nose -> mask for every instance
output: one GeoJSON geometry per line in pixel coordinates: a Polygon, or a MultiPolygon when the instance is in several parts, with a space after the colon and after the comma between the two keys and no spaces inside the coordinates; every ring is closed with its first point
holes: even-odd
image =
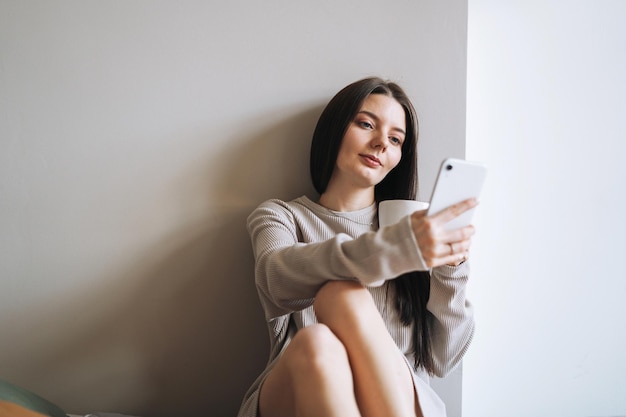
{"type": "Polygon", "coordinates": [[[372,148],[381,150],[381,152],[385,152],[387,148],[388,144],[388,140],[386,136],[382,134],[378,134],[372,138],[371,145],[372,148]]]}

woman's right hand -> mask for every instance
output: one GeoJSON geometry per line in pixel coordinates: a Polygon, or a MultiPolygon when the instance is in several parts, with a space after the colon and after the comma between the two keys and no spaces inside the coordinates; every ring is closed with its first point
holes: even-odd
{"type": "Polygon", "coordinates": [[[478,204],[477,200],[472,198],[451,206],[431,216],[426,216],[426,210],[414,212],[411,216],[411,225],[423,258],[427,266],[431,268],[445,264],[455,266],[467,259],[472,237],[476,231],[472,225],[456,229],[448,230],[444,228],[445,224],[478,204]]]}

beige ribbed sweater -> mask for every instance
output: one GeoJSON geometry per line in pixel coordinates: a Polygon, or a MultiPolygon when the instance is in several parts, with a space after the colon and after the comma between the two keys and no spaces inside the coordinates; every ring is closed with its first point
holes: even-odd
{"type": "MultiPolygon", "coordinates": [[[[251,237],[255,259],[255,281],[270,333],[271,348],[268,366],[246,393],[238,417],[252,417],[257,415],[258,392],[263,380],[284,348],[299,329],[317,322],[312,307],[315,294],[327,280],[358,280],[366,286],[382,279],[391,279],[404,273],[425,268],[408,216],[396,224],[378,230],[377,204],[352,212],[336,212],[325,208],[306,197],[301,197],[291,201],[269,200],[253,211],[248,219],[248,230],[251,237]]],[[[472,309],[465,296],[469,267],[467,261],[457,267],[443,266],[432,269],[430,297],[427,308],[434,314],[433,353],[437,376],[444,376],[456,367],[470,344],[474,328],[472,309]]],[[[393,287],[387,283],[369,289],[392,337],[410,365],[414,359],[410,352],[412,329],[400,323],[393,301],[393,287]]],[[[414,373],[414,381],[425,417],[445,416],[444,406],[428,385],[429,375],[421,369],[414,373]]]]}

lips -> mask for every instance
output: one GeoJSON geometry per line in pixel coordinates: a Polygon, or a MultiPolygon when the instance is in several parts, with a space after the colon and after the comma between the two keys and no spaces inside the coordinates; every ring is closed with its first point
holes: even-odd
{"type": "Polygon", "coordinates": [[[360,155],[365,161],[368,165],[375,166],[382,166],[382,164],[379,159],[374,156],[375,155],[365,154],[360,154],[360,155]]]}

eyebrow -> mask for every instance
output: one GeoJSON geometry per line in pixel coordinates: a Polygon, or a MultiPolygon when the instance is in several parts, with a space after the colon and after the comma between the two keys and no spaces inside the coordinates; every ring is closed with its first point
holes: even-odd
{"type": "MultiPolygon", "coordinates": [[[[366,110],[362,110],[357,113],[358,114],[365,114],[369,116],[375,120],[378,121],[380,120],[378,116],[374,113],[366,110]]],[[[406,132],[402,129],[398,127],[392,127],[392,130],[394,130],[406,136],[406,132]]]]}

